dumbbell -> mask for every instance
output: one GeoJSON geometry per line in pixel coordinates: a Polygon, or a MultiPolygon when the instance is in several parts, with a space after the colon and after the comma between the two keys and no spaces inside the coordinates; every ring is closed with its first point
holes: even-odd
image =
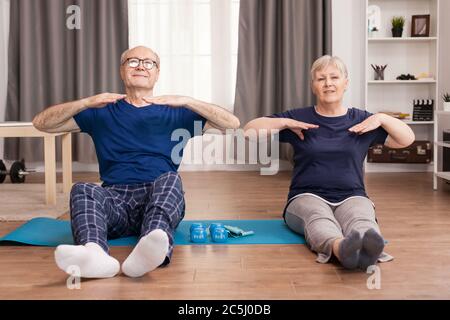
{"type": "MultiPolygon", "coordinates": [[[[208,230],[203,223],[193,223],[190,227],[190,238],[191,242],[198,243],[203,243],[207,242],[208,236],[208,230]]],[[[222,243],[227,242],[228,236],[228,231],[224,228],[223,224],[218,223],[214,223],[209,226],[209,233],[213,242],[222,243]]]]}
{"type": "Polygon", "coordinates": [[[225,228],[220,226],[216,226],[211,233],[211,237],[213,242],[219,243],[223,243],[227,242],[228,238],[228,232],[225,228]]]}
{"type": "Polygon", "coordinates": [[[222,223],[212,223],[209,227],[211,238],[213,242],[223,243],[227,241],[228,237],[228,231],[227,231],[222,223]]]}
{"type": "Polygon", "coordinates": [[[207,231],[205,225],[201,223],[193,223],[190,227],[190,238],[191,242],[198,243],[203,243],[207,241],[207,231]]]}
{"type": "Polygon", "coordinates": [[[31,173],[36,172],[35,170],[28,170],[26,169],[24,160],[22,159],[21,161],[17,161],[13,163],[11,167],[9,172],[8,172],[4,163],[1,159],[0,162],[0,183],[3,183],[5,180],[7,175],[11,176],[10,177],[11,183],[17,184],[20,183],[24,183],[25,181],[25,177],[31,173]]]}

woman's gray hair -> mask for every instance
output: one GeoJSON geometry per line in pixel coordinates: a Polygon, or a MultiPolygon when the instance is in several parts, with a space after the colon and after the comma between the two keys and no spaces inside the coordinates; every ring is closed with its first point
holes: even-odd
{"type": "Polygon", "coordinates": [[[330,65],[332,65],[336,67],[344,77],[346,79],[348,79],[348,71],[346,66],[342,60],[339,57],[335,56],[326,55],[321,57],[314,62],[312,67],[311,70],[311,79],[314,80],[316,72],[322,70],[326,68],[330,65]]]}

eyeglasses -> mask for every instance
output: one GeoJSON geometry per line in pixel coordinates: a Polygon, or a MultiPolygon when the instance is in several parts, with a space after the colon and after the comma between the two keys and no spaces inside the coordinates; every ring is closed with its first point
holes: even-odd
{"type": "Polygon", "coordinates": [[[129,67],[133,68],[137,68],[141,63],[142,61],[144,68],[145,68],[148,70],[152,70],[155,66],[158,67],[158,66],[157,62],[147,59],[130,58],[126,60],[125,61],[123,64],[127,63],[129,67]]]}

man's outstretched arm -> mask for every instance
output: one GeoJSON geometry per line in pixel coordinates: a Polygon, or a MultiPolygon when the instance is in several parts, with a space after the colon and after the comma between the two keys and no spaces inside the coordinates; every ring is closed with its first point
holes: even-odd
{"type": "Polygon", "coordinates": [[[89,108],[99,108],[109,103],[111,103],[124,98],[126,95],[115,94],[111,93],[102,94],[74,101],[56,105],[50,107],[41,112],[34,117],[33,122],[34,127],[41,131],[50,133],[69,132],[79,132],[80,130],[76,122],[73,118],[75,115],[89,108]]]}
{"type": "Polygon", "coordinates": [[[182,96],[161,96],[159,97],[147,97],[142,99],[148,103],[155,104],[168,105],[174,107],[185,107],[200,115],[208,120],[205,129],[212,127],[221,130],[232,129],[236,129],[240,127],[240,122],[238,118],[230,112],[223,108],[214,104],[209,103],[194,99],[194,98],[182,96]]]}

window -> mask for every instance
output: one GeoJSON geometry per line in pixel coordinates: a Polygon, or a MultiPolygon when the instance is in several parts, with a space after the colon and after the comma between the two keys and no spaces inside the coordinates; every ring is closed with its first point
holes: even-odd
{"type": "Polygon", "coordinates": [[[239,5],[239,0],[129,0],[129,13],[130,47],[144,45],[154,49],[161,57],[161,69],[160,78],[155,88],[155,95],[170,94],[187,95],[202,100],[215,103],[230,110],[233,110],[236,81],[238,41],[239,5]]]}

